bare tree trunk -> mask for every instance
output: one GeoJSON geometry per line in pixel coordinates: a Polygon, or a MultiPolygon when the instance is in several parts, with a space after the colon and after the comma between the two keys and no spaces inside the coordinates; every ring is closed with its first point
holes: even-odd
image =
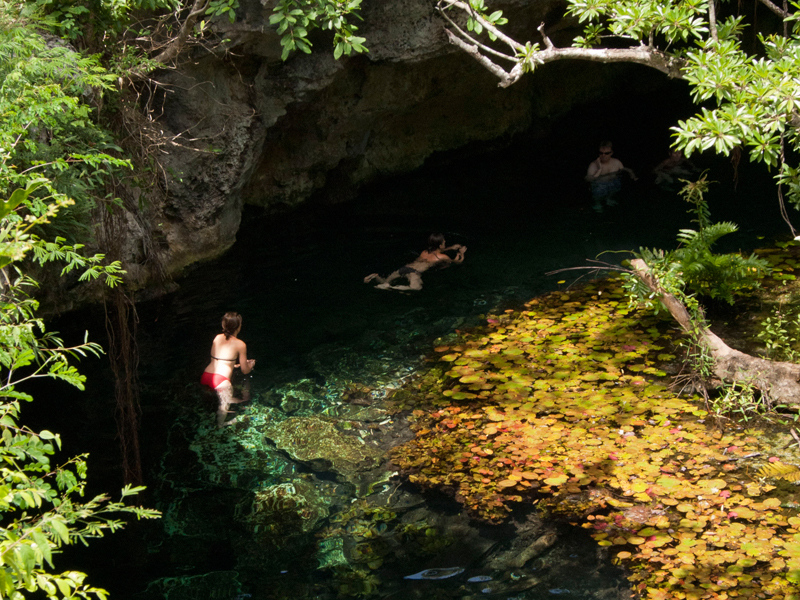
{"type": "MultiPolygon", "coordinates": [[[[800,364],[772,361],[749,355],[729,347],[725,342],[708,329],[704,328],[698,332],[699,341],[708,351],[714,360],[714,374],[725,383],[750,382],[769,395],[770,401],[774,403],[800,406],[800,364]]],[[[630,262],[634,272],[647,287],[656,294],[678,324],[689,334],[694,331],[690,315],[686,307],[679,299],[663,290],[657,280],[650,272],[648,265],[641,259],[635,259],[630,262]]]]}

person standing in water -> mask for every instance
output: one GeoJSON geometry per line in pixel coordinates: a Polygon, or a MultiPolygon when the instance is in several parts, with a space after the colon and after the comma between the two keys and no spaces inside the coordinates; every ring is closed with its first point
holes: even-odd
{"type": "Polygon", "coordinates": [[[699,169],[683,156],[682,152],[677,150],[669,150],[669,157],[657,165],[653,171],[656,176],[655,180],[655,184],[668,189],[676,183],[675,179],[687,178],[697,173],[699,169]]]}
{"type": "Polygon", "coordinates": [[[243,402],[243,400],[234,397],[231,379],[234,368],[240,367],[243,374],[251,372],[255,364],[255,360],[247,358],[246,344],[237,338],[242,326],[242,318],[237,312],[226,312],[222,319],[222,332],[213,339],[210,355],[211,359],[201,377],[201,384],[206,385],[216,391],[219,402],[217,413],[217,426],[221,427],[235,423],[235,418],[227,423],[225,421],[230,405],[243,402]]]}
{"type": "Polygon", "coordinates": [[[585,179],[590,183],[592,195],[595,202],[594,211],[603,212],[602,202],[605,200],[608,206],[616,205],[615,195],[621,190],[622,186],[620,177],[623,172],[627,172],[633,180],[637,180],[635,173],[630,169],[625,167],[618,159],[612,158],[613,150],[611,141],[603,141],[600,145],[598,158],[589,165],[585,179]]]}
{"type": "Polygon", "coordinates": [[[375,287],[381,289],[408,290],[417,291],[422,289],[422,283],[421,274],[432,267],[445,267],[451,264],[463,262],[467,247],[457,244],[446,247],[444,235],[440,233],[430,235],[428,241],[428,247],[412,262],[392,273],[384,279],[377,273],[371,274],[364,278],[365,284],[374,281],[380,282],[375,287]],[[391,285],[391,282],[401,277],[406,277],[408,285],[391,285]],[[453,259],[444,252],[457,250],[457,255],[453,259]]]}

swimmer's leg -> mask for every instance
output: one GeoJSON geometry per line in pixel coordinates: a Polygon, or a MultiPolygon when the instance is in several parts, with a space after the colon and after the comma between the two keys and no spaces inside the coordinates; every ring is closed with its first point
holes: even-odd
{"type": "Polygon", "coordinates": [[[238,403],[242,401],[233,397],[233,389],[232,384],[228,381],[221,383],[216,389],[219,401],[217,413],[217,426],[222,428],[225,424],[225,421],[227,414],[234,412],[229,410],[231,404],[238,403]]]}
{"type": "MultiPolygon", "coordinates": [[[[368,275],[369,281],[377,280],[380,284],[375,287],[377,288],[382,289],[388,289],[392,287],[391,282],[397,278],[402,277],[399,273],[399,271],[395,271],[385,278],[380,277],[377,273],[369,276],[368,275]]],[[[368,282],[366,277],[364,282],[368,282]]]]}
{"type": "Polygon", "coordinates": [[[406,285],[398,285],[392,286],[387,283],[382,284],[375,287],[382,289],[391,289],[401,291],[418,291],[422,289],[422,281],[421,276],[417,273],[411,273],[405,276],[410,284],[406,285]]]}
{"type": "Polygon", "coordinates": [[[399,272],[399,270],[395,271],[385,278],[382,283],[390,283],[394,280],[399,278],[402,277],[399,272]]]}

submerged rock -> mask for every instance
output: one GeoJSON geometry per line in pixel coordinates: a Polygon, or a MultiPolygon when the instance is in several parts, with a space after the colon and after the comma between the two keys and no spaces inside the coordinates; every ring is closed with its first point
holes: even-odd
{"type": "Polygon", "coordinates": [[[258,540],[259,547],[268,548],[282,548],[294,543],[293,538],[303,535],[316,529],[320,521],[328,517],[331,499],[323,490],[312,484],[302,480],[297,480],[292,483],[285,483],[272,486],[255,494],[247,500],[239,503],[236,508],[237,520],[252,529],[252,538],[258,540]]]}
{"type": "Polygon", "coordinates": [[[530,560],[540,555],[554,545],[557,540],[557,534],[553,531],[547,531],[526,548],[522,550],[516,558],[508,562],[508,566],[514,568],[521,568],[530,560]]]}
{"type": "Polygon", "coordinates": [[[437,580],[446,579],[460,574],[464,572],[464,568],[455,567],[450,568],[432,569],[425,570],[412,575],[405,576],[404,579],[415,580],[437,580]]]}
{"type": "Polygon", "coordinates": [[[309,464],[316,470],[332,470],[349,480],[360,470],[372,468],[378,463],[381,454],[378,449],[367,445],[358,437],[341,432],[337,427],[335,421],[322,417],[312,416],[310,417],[291,417],[281,422],[268,423],[263,429],[263,433],[273,441],[278,448],[285,451],[295,460],[309,464]]]}

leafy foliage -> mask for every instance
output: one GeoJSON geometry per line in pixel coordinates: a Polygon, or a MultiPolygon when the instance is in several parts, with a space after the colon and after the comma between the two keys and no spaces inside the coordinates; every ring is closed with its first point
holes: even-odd
{"type": "MultiPolygon", "coordinates": [[[[752,254],[749,258],[736,253],[714,254],[710,248],[722,237],[737,231],[738,227],[732,222],[711,223],[708,205],[704,195],[708,188],[705,174],[696,182],[688,183],[682,192],[683,198],[693,206],[689,212],[694,214],[698,229],[682,229],[677,237],[681,247],[669,252],[641,249],[637,257],[643,258],[665,291],[685,301],[691,309],[697,310],[697,305],[688,295],[695,294],[725,301],[733,305],[736,293],[759,287],[760,281],[769,271],[769,262],[752,254]]],[[[631,275],[630,287],[637,296],[650,299],[653,292],[644,289],[636,277],[631,275]]]]}
{"type": "MultiPolygon", "coordinates": [[[[27,380],[43,377],[64,381],[82,389],[85,379],[71,363],[72,359],[102,352],[98,345],[87,341],[74,347],[65,347],[61,339],[45,330],[44,322],[34,316],[38,303],[25,292],[36,283],[15,268],[16,278],[9,280],[9,270],[29,251],[35,251],[41,260],[68,258],[74,263],[84,260],[71,248],[64,248],[58,243],[45,243],[21,231],[53,215],[57,209],[51,208],[46,215],[26,221],[11,218],[10,202],[6,202],[0,235],[0,259],[6,267],[2,272],[5,280],[0,289],[0,428],[2,439],[0,443],[0,506],[4,526],[0,531],[0,597],[22,599],[21,589],[27,592],[42,590],[51,598],[70,597],[106,597],[105,591],[85,584],[85,574],[74,571],[53,574],[53,554],[64,545],[102,536],[105,531],[115,531],[124,525],[116,514],[130,513],[139,518],[153,518],[159,515],[156,511],[126,505],[123,500],[144,488],[125,487],[119,502],[111,502],[104,494],[82,502],[86,481],[86,456],[77,456],[59,465],[52,465],[50,458],[61,445],[59,435],[47,431],[35,432],[19,424],[20,402],[33,399],[18,387],[27,380]]],[[[97,273],[104,271],[98,264],[89,269],[97,273]]],[[[25,207],[23,198],[17,206],[25,207]]]]}
{"type": "Polygon", "coordinates": [[[52,32],[62,38],[74,42],[84,40],[94,32],[109,39],[121,36],[125,33],[133,12],[140,11],[176,10],[180,8],[181,0],[33,0],[28,2],[25,11],[26,17],[38,13],[47,15],[47,21],[52,32]]]}
{"type": "Polygon", "coordinates": [[[28,233],[29,229],[55,216],[64,199],[60,197],[37,217],[29,214],[29,195],[40,186],[47,186],[46,179],[24,190],[16,189],[0,208],[0,260],[3,282],[0,286],[0,452],[0,510],[3,514],[3,527],[0,532],[0,597],[22,599],[22,593],[43,590],[50,598],[71,597],[106,597],[105,591],[85,584],[85,574],[74,571],[53,574],[53,554],[64,545],[102,536],[104,532],[118,530],[124,524],[114,515],[128,512],[139,518],[154,518],[158,512],[126,505],[123,499],[143,489],[126,487],[119,502],[111,502],[104,494],[82,503],[86,476],[85,456],[74,457],[62,465],[52,465],[50,458],[61,444],[59,436],[48,431],[35,432],[19,424],[20,402],[33,399],[18,387],[27,380],[44,377],[63,381],[82,389],[85,379],[71,363],[73,359],[102,352],[98,345],[87,341],[74,347],[65,347],[61,339],[46,331],[44,323],[34,315],[39,304],[25,292],[37,284],[12,263],[21,262],[30,251],[38,261],[67,260],[66,270],[89,264],[82,278],[104,275],[112,286],[119,280],[119,265],[102,266],[97,256],[87,259],[78,254],[76,247],[63,246],[60,240],[46,242],[28,233]],[[28,212],[24,220],[17,211],[28,212]]]}
{"type": "Polygon", "coordinates": [[[104,131],[94,123],[90,107],[82,99],[93,90],[110,88],[111,78],[94,58],[86,58],[59,42],[49,43],[25,18],[19,7],[0,1],[0,161],[0,464],[0,511],[4,523],[0,531],[0,598],[21,599],[24,593],[43,592],[49,598],[106,598],[106,592],[85,583],[86,574],[75,571],[56,572],[53,557],[63,546],[101,536],[124,525],[118,515],[128,513],[140,518],[154,518],[158,512],[125,504],[127,498],[143,488],[124,488],[119,501],[112,502],[106,494],[83,500],[86,483],[86,456],[77,456],[57,465],[50,460],[61,444],[60,436],[49,431],[36,432],[19,423],[21,403],[33,400],[20,386],[31,379],[44,377],[59,380],[83,389],[85,379],[76,369],[73,361],[89,354],[98,355],[102,348],[88,341],[69,348],[34,315],[39,304],[27,294],[37,283],[23,272],[27,260],[41,264],[53,261],[63,262],[62,275],[79,268],[81,280],[103,278],[110,287],[119,284],[122,271],[119,262],[105,264],[104,255],[84,256],[82,242],[67,243],[64,237],[47,238],[47,228],[63,209],[92,202],[112,171],[129,167],[129,163],[108,153],[117,151],[104,131]]]}
{"type": "MultiPolygon", "coordinates": [[[[475,13],[482,16],[487,21],[493,25],[498,26],[507,24],[508,20],[503,15],[503,11],[499,10],[489,13],[488,8],[483,0],[470,0],[469,5],[475,13]]],[[[478,35],[482,33],[484,29],[481,21],[472,16],[469,16],[466,24],[468,31],[473,32],[478,35]]],[[[496,35],[490,30],[486,30],[487,35],[493,42],[497,39],[496,35]]]]}
{"type": "Polygon", "coordinates": [[[77,234],[86,239],[88,214],[104,194],[105,179],[109,174],[130,168],[130,163],[115,156],[119,150],[108,133],[96,124],[92,109],[84,100],[87,93],[111,88],[114,77],[104,70],[96,57],[85,57],[59,42],[48,42],[35,27],[35,22],[29,23],[6,2],[0,2],[0,111],[3,117],[0,133],[0,196],[12,197],[15,189],[25,190],[24,204],[29,215],[34,218],[47,215],[55,204],[63,212],[59,227],[49,224],[49,217],[38,224],[37,229],[48,223],[49,230],[74,239],[77,234]]]}
{"type": "Polygon", "coordinates": [[[363,53],[368,51],[364,45],[365,39],[354,34],[359,29],[347,19],[352,15],[357,17],[362,0],[280,0],[273,10],[274,14],[270,18],[270,24],[278,25],[277,32],[281,35],[282,57],[285,61],[293,50],[299,50],[307,54],[311,52],[312,44],[308,37],[310,32],[317,28],[334,32],[334,56],[337,60],[343,55],[349,56],[352,52],[363,53]]]}
{"type": "Polygon", "coordinates": [[[800,94],[800,38],[798,26],[798,3],[783,3],[761,0],[778,18],[728,3],[719,4],[700,0],[568,0],[566,14],[576,18],[584,27],[582,34],[575,37],[572,48],[556,48],[545,35],[544,24],[540,29],[544,44],[522,39],[517,41],[501,31],[502,22],[491,20],[492,10],[484,1],[438,0],[439,8],[448,20],[463,49],[479,51],[482,63],[500,78],[503,86],[510,85],[545,62],[564,58],[592,60],[602,62],[634,62],[647,65],[684,79],[690,84],[692,97],[699,107],[698,114],[673,126],[676,147],[687,155],[710,150],[726,156],[746,152],[751,160],[777,169],[776,180],[787,192],[791,202],[800,209],[800,173],[794,153],[800,149],[800,130],[797,126],[797,107],[800,94]],[[755,32],[756,43],[743,44],[743,35],[748,25],[744,14],[754,14],[752,25],[763,30],[755,32]],[[463,30],[449,14],[458,9],[467,20],[478,23],[463,30]],[[510,48],[511,53],[501,51],[504,45],[510,48]],[[491,44],[499,38],[503,44],[491,44]],[[499,66],[512,63],[509,69],[499,66]]]}
{"type": "Polygon", "coordinates": [[[3,382],[0,386],[0,454],[3,466],[0,470],[0,503],[4,526],[0,533],[0,596],[14,599],[23,597],[19,590],[30,592],[42,589],[50,598],[94,596],[105,599],[105,591],[84,584],[85,574],[74,571],[53,574],[53,555],[61,546],[78,542],[86,544],[88,539],[119,529],[124,524],[116,515],[129,512],[139,518],[153,518],[159,514],[155,511],[126,505],[123,500],[144,488],[125,487],[119,502],[111,502],[104,494],[82,502],[86,481],[86,455],[74,457],[62,464],[52,465],[50,458],[61,445],[60,436],[45,430],[37,433],[19,424],[20,402],[33,399],[17,388],[24,381],[39,377],[47,377],[64,381],[83,389],[84,378],[70,363],[69,359],[102,352],[100,346],[87,342],[68,349],[57,336],[45,332],[44,323],[33,315],[38,304],[23,291],[35,282],[21,274],[14,282],[4,286],[0,299],[0,373],[3,382]]]}
{"type": "Polygon", "coordinates": [[[800,352],[794,348],[800,329],[800,315],[796,314],[792,315],[789,310],[779,307],[774,310],[772,317],[766,317],[761,323],[762,331],[756,336],[764,342],[766,349],[767,357],[776,360],[794,362],[800,361],[800,352]]]}

